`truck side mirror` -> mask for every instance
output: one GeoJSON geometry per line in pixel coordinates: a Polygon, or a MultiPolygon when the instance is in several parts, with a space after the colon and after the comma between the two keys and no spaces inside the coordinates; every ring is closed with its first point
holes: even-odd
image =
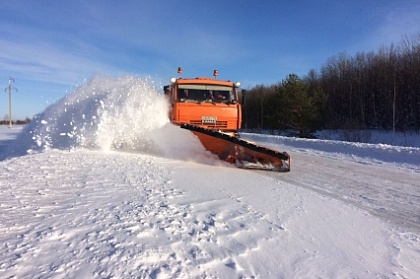
{"type": "Polygon", "coordinates": [[[164,86],[164,93],[165,95],[169,95],[169,90],[170,86],[169,85],[165,85],[167,86],[164,86]]]}

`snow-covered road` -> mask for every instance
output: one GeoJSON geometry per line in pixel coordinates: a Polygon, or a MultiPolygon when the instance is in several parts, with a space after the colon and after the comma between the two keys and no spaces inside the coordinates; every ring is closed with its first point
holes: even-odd
{"type": "Polygon", "coordinates": [[[295,154],[295,160],[299,160],[300,164],[294,170],[296,175],[284,177],[284,181],[288,182],[293,185],[305,187],[316,191],[321,194],[333,197],[366,210],[387,222],[389,222],[404,226],[419,233],[420,231],[420,174],[393,168],[389,166],[368,165],[344,160],[335,160],[295,154]]]}
{"type": "MultiPolygon", "coordinates": [[[[339,153],[331,153],[310,149],[297,149],[292,146],[276,145],[270,145],[276,148],[286,148],[292,156],[294,164],[292,174],[277,177],[288,184],[301,187],[315,191],[320,194],[334,198],[368,211],[372,214],[379,217],[386,222],[390,222],[420,233],[420,179],[419,175],[420,153],[414,148],[410,148],[415,155],[408,158],[403,162],[390,163],[376,158],[361,157],[339,153]],[[419,163],[415,163],[418,157],[419,163]]],[[[383,151],[385,157],[390,151],[390,147],[383,151]]],[[[258,135],[254,135],[254,139],[264,140],[258,135]]],[[[323,145],[324,141],[318,141],[319,148],[323,145]]],[[[365,145],[363,149],[368,149],[369,145],[365,145]]],[[[396,147],[394,153],[400,152],[396,147]]],[[[270,176],[277,176],[270,173],[266,174],[270,176]]],[[[349,145],[349,143],[342,143],[342,145],[349,145]]],[[[373,145],[375,150],[378,147],[373,145]]]]}
{"type": "Polygon", "coordinates": [[[204,277],[229,278],[315,278],[385,278],[389,277],[414,278],[420,271],[418,267],[420,256],[418,221],[418,183],[420,174],[411,170],[390,170],[389,164],[382,166],[320,156],[319,152],[292,152],[293,172],[283,174],[261,171],[247,171],[213,163],[207,164],[169,159],[144,154],[82,150],[68,151],[51,150],[42,153],[14,158],[1,162],[1,239],[2,247],[0,271],[6,277],[31,278],[35,273],[37,278],[95,277],[184,278],[204,277]]]}

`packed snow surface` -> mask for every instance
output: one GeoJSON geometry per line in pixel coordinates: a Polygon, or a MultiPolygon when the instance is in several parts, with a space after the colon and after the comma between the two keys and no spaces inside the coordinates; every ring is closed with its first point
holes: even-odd
{"type": "Polygon", "coordinates": [[[0,278],[420,278],[420,148],[373,144],[359,144],[334,141],[297,139],[246,133],[242,137],[274,149],[288,152],[292,159],[291,173],[279,173],[238,169],[217,160],[205,150],[191,133],[170,124],[167,118],[168,104],[149,78],[97,76],[47,109],[23,129],[0,127],[0,278]]]}

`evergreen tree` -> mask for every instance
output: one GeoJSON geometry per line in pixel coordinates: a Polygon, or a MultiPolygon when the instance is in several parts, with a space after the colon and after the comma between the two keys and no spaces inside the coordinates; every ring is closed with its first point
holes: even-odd
{"type": "Polygon", "coordinates": [[[304,81],[294,74],[290,74],[277,89],[277,102],[276,100],[277,109],[275,117],[277,119],[279,128],[302,137],[312,136],[315,131],[322,126],[324,113],[326,105],[326,95],[320,90],[315,88],[313,92],[310,92],[307,82],[304,81]]]}

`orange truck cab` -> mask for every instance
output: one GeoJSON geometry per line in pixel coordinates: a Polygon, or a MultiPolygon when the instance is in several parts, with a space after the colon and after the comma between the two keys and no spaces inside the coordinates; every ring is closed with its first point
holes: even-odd
{"type": "MultiPolygon", "coordinates": [[[[235,83],[228,81],[217,80],[217,71],[215,70],[213,74],[215,78],[170,78],[171,84],[164,87],[165,94],[169,97],[171,106],[170,115],[169,115],[171,122],[180,125],[185,123],[213,130],[219,130],[226,133],[236,133],[241,127],[242,118],[241,111],[241,107],[238,96],[238,90],[240,83],[235,83]]],[[[182,69],[178,67],[178,73],[182,74],[182,69]]]]}

